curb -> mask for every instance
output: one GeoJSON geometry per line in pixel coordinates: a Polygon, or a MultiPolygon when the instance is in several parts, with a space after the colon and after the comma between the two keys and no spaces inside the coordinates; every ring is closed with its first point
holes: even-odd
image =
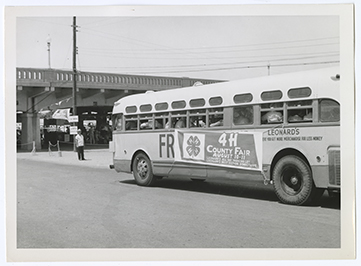
{"type": "Polygon", "coordinates": [[[82,166],[105,169],[109,169],[110,171],[109,165],[113,163],[113,154],[107,149],[105,150],[85,150],[84,154],[85,154],[86,161],[79,161],[77,157],[77,153],[73,151],[59,151],[61,152],[55,151],[50,153],[48,152],[22,153],[17,153],[17,160],[22,160],[38,162],[47,162],[62,165],[82,166]]]}

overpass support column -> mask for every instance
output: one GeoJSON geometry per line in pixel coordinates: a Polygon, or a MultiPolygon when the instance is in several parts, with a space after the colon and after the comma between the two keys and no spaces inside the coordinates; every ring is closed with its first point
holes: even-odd
{"type": "Polygon", "coordinates": [[[35,146],[37,151],[41,149],[40,128],[40,119],[38,114],[36,113],[23,113],[21,119],[22,117],[22,129],[21,144],[22,142],[21,149],[23,150],[32,151],[33,147],[33,141],[35,141],[35,146]]]}

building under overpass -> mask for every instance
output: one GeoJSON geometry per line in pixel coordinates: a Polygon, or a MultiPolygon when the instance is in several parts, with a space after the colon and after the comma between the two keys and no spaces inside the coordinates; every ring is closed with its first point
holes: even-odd
{"type": "MultiPolygon", "coordinates": [[[[207,84],[222,82],[221,80],[214,80],[183,77],[170,77],[139,75],[133,75],[106,73],[82,72],[77,73],[76,106],[76,113],[79,117],[79,124],[81,128],[84,121],[95,120],[98,125],[105,124],[109,118],[112,108],[114,102],[125,96],[137,93],[142,93],[149,90],[157,91],[191,86],[196,82],[207,84]]],[[[34,141],[37,149],[41,149],[40,118],[41,114],[46,110],[53,111],[57,109],[65,109],[73,107],[73,72],[70,70],[48,69],[28,68],[17,68],[16,83],[17,89],[16,93],[17,121],[21,126],[21,149],[28,150],[32,150],[34,141]]]]}

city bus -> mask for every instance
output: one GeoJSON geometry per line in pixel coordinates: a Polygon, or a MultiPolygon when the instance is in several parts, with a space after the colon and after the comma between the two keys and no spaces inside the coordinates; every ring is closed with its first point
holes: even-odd
{"type": "Polygon", "coordinates": [[[154,92],[150,91],[124,97],[115,102],[112,115],[113,139],[110,147],[113,153],[113,164],[109,167],[118,172],[133,173],[136,183],[141,186],[152,186],[159,179],[166,177],[187,177],[193,180],[207,180],[218,178],[248,179],[262,181],[266,184],[272,184],[276,195],[282,203],[294,205],[305,205],[317,201],[326,190],[339,193],[341,184],[340,175],[340,110],[339,67],[320,69],[202,85],[154,92]]]}

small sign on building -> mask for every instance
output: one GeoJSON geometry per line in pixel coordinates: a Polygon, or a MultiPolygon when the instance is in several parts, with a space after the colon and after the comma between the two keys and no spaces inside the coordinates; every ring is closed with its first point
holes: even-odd
{"type": "Polygon", "coordinates": [[[74,116],[70,116],[69,115],[68,120],[70,123],[74,122],[78,122],[78,116],[76,115],[74,116]]]}
{"type": "Polygon", "coordinates": [[[76,126],[70,126],[70,135],[76,135],[77,133],[77,131],[78,127],[76,126]]]}

